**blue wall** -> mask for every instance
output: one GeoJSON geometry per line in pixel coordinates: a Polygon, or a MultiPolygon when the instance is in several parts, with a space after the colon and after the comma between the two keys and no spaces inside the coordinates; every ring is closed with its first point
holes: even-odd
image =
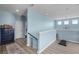
{"type": "Polygon", "coordinates": [[[48,30],[50,31],[46,31],[40,32],[39,41],[38,46],[39,44],[38,49],[39,47],[38,53],[40,53],[46,48],[54,42],[56,41],[56,30],[48,30]]]}
{"type": "MultiPolygon", "coordinates": [[[[50,30],[53,30],[54,28],[54,21],[51,19],[45,16],[40,14],[40,13],[36,11],[31,8],[28,8],[27,19],[28,27],[27,25],[28,30],[26,31],[30,33],[39,39],[39,33],[38,32],[50,30]]],[[[32,45],[36,48],[37,47],[37,43],[35,43],[36,41],[33,42],[36,44],[32,45]]],[[[27,40],[28,41],[31,39],[27,40]]]]}
{"type": "Polygon", "coordinates": [[[9,12],[4,11],[0,11],[0,24],[8,24],[14,26],[16,18],[15,20],[15,18],[14,14],[13,14],[9,12]]]}
{"type": "Polygon", "coordinates": [[[61,39],[74,42],[79,42],[79,31],[68,31],[64,30],[66,31],[63,30],[61,31],[57,31],[57,32],[59,35],[59,39],[61,39]]]}
{"type": "Polygon", "coordinates": [[[56,29],[64,29],[64,27],[68,27],[68,29],[79,29],[79,17],[75,18],[71,18],[62,20],[57,20],[55,21],[55,25],[56,29]],[[72,24],[72,20],[76,20],[74,19],[78,20],[78,24],[72,24]],[[64,25],[64,21],[67,20],[69,21],[69,25],[64,25]],[[57,21],[62,21],[62,25],[57,25],[57,21]]]}
{"type": "Polygon", "coordinates": [[[60,20],[61,21],[63,22],[62,25],[57,25],[57,21],[59,21],[59,20],[56,20],[55,23],[55,27],[57,30],[58,35],[59,33],[59,39],[63,39],[68,41],[79,42],[79,17],[75,18],[72,18],[68,19],[60,20]],[[74,19],[78,20],[78,24],[72,24],[72,20],[76,20],[74,19]],[[64,22],[65,20],[69,20],[69,25],[64,25],[64,22]],[[64,28],[67,27],[67,29],[65,31],[64,28]]]}
{"type": "Polygon", "coordinates": [[[28,32],[34,35],[38,38],[37,35],[37,33],[41,31],[50,30],[54,29],[54,21],[51,19],[43,15],[42,15],[39,13],[35,11],[31,8],[29,8],[28,11],[28,18],[27,16],[28,20],[28,32]]]}

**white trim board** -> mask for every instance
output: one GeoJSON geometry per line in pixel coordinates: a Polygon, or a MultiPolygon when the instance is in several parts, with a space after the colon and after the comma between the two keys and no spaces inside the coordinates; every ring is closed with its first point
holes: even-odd
{"type": "Polygon", "coordinates": [[[49,46],[54,42],[57,41],[55,40],[57,39],[53,40],[49,43],[43,48],[39,51],[38,49],[37,54],[40,54],[41,53],[49,46]]]}
{"type": "Polygon", "coordinates": [[[79,42],[70,40],[66,40],[69,42],[75,43],[79,43],[79,42]]]}
{"type": "MultiPolygon", "coordinates": [[[[79,43],[79,42],[70,40],[66,40],[66,41],[74,43],[79,43]]],[[[61,40],[63,39],[59,39],[57,40],[61,40]]]]}

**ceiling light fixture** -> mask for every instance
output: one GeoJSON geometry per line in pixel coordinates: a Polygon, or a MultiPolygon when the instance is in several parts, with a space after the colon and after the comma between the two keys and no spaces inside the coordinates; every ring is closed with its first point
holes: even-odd
{"type": "Polygon", "coordinates": [[[16,11],[17,12],[19,12],[18,8],[16,11]]]}

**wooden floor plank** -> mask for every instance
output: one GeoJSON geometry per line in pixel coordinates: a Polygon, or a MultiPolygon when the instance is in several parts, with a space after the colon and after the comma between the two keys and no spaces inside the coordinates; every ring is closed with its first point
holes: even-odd
{"type": "MultiPolygon", "coordinates": [[[[37,51],[38,50],[30,47],[27,47],[25,43],[27,42],[17,41],[20,39],[17,39],[16,42],[18,44],[27,52],[30,54],[36,54],[37,51]],[[22,43],[21,44],[21,42],[22,42],[22,43]]],[[[21,40],[22,40],[22,39],[21,38],[21,40]]],[[[24,40],[23,39],[23,41],[24,41],[24,40]]]]}
{"type": "Polygon", "coordinates": [[[79,54],[79,43],[67,42],[67,46],[63,46],[58,44],[58,41],[57,41],[53,43],[41,53],[44,54],[79,54]]]}
{"type": "MultiPolygon", "coordinates": [[[[34,48],[28,47],[26,46],[26,42],[21,39],[20,39],[16,40],[16,41],[17,42],[5,45],[0,45],[0,54],[16,54],[14,53],[21,54],[36,54],[37,49],[32,49],[34,48]]],[[[79,54],[79,44],[70,42],[67,42],[67,46],[63,46],[58,44],[59,41],[57,41],[53,43],[41,53],[44,54],[79,54]]]]}
{"type": "Polygon", "coordinates": [[[4,53],[3,52],[2,46],[0,44],[0,54],[4,53]]]}
{"type": "Polygon", "coordinates": [[[4,45],[2,46],[3,54],[7,54],[7,52],[6,45],[4,45]]]}
{"type": "Polygon", "coordinates": [[[26,44],[27,44],[25,39],[19,38],[20,39],[15,39],[17,40],[13,43],[5,45],[0,45],[0,54],[35,54],[36,52],[36,50],[32,48],[26,46],[26,44]]]}

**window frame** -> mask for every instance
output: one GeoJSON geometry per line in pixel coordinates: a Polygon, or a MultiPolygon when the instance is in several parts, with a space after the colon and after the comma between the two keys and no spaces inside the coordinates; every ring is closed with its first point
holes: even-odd
{"type": "Polygon", "coordinates": [[[64,20],[64,25],[69,25],[69,20],[64,20]]]}
{"type": "Polygon", "coordinates": [[[57,21],[57,25],[62,25],[62,21],[57,21]]]}
{"type": "Polygon", "coordinates": [[[75,25],[77,25],[79,22],[77,18],[76,20],[72,20],[72,24],[75,25]]]}

